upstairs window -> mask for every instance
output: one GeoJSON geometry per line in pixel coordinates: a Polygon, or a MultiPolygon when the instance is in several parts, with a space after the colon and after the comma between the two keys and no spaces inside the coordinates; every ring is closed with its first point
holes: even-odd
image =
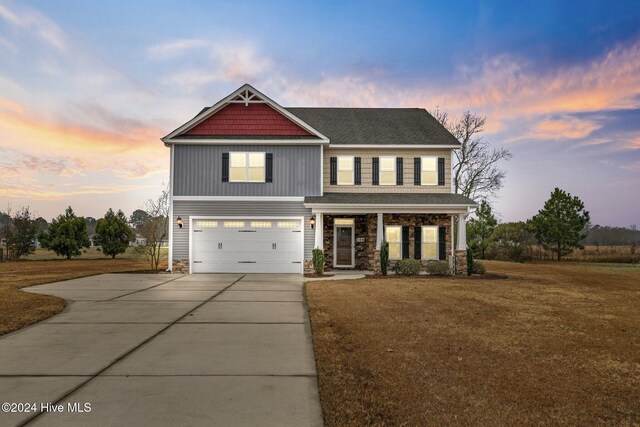
{"type": "Polygon", "coordinates": [[[402,226],[386,226],[386,240],[389,246],[389,259],[395,259],[393,260],[401,259],[402,251],[402,226]]]}
{"type": "Polygon", "coordinates": [[[337,185],[354,185],[354,157],[348,156],[337,156],[337,185]]]}
{"type": "Polygon", "coordinates": [[[421,185],[438,185],[437,168],[437,157],[421,157],[421,185]]]}
{"type": "Polygon", "coordinates": [[[228,154],[230,158],[229,179],[230,182],[265,182],[265,152],[232,152],[228,154]]]}
{"type": "Polygon", "coordinates": [[[422,242],[421,253],[422,259],[428,260],[433,259],[438,259],[438,226],[422,226],[422,242]]]}
{"type": "Polygon", "coordinates": [[[396,157],[380,157],[380,172],[379,185],[396,185],[396,157]]]}

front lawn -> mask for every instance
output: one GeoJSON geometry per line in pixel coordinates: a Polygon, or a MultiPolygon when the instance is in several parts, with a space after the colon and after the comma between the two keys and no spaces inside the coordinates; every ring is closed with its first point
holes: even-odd
{"type": "MultiPolygon", "coordinates": [[[[150,268],[148,261],[143,259],[124,258],[108,259],[103,257],[99,259],[84,259],[37,261],[0,262],[0,335],[17,330],[45,319],[63,310],[66,304],[64,299],[52,296],[42,295],[19,291],[18,289],[29,286],[105,273],[146,270],[150,268]]],[[[166,258],[161,266],[161,270],[166,269],[166,258]]]]}
{"type": "Polygon", "coordinates": [[[333,281],[313,282],[306,285],[318,370],[321,400],[326,424],[330,426],[361,425],[431,425],[454,424],[493,425],[546,424],[595,425],[632,425],[640,423],[640,272],[637,268],[609,270],[591,268],[578,264],[518,264],[499,262],[486,262],[488,272],[506,274],[510,278],[501,280],[417,279],[333,281]]]}

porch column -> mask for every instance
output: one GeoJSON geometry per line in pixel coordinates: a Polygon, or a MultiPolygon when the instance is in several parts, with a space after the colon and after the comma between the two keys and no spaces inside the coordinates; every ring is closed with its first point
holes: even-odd
{"type": "Polygon", "coordinates": [[[323,214],[321,213],[316,213],[316,214],[315,242],[314,247],[315,248],[323,249],[323,214]]]}
{"type": "Polygon", "coordinates": [[[377,225],[376,246],[376,250],[381,250],[381,247],[383,239],[384,232],[383,223],[383,214],[381,213],[377,213],[377,225]]]}
{"type": "Polygon", "coordinates": [[[467,248],[466,229],[466,225],[465,214],[458,214],[458,229],[457,250],[466,250],[467,248]]]}

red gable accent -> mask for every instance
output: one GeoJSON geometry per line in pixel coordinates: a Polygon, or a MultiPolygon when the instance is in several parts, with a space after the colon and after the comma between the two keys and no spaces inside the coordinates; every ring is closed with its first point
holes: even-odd
{"type": "Polygon", "coordinates": [[[196,126],[184,133],[184,135],[269,135],[292,136],[311,136],[313,135],[268,105],[261,103],[244,104],[234,103],[226,106],[196,126]]]}

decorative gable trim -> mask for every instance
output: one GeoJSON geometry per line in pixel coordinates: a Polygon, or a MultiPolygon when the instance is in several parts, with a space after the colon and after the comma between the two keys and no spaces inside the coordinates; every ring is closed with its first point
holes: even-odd
{"type": "Polygon", "coordinates": [[[241,140],[217,138],[204,138],[195,140],[179,137],[213,115],[220,110],[230,104],[244,104],[246,105],[258,103],[266,104],[291,121],[312,135],[314,138],[298,139],[292,140],[284,138],[281,140],[269,140],[270,144],[289,144],[295,141],[295,144],[307,143],[320,144],[328,144],[330,139],[279,105],[268,97],[248,84],[246,84],[241,87],[211,107],[207,108],[195,117],[161,139],[167,145],[174,143],[187,143],[192,144],[205,143],[209,144],[214,143],[222,143],[226,144],[239,142],[253,144],[265,142],[259,139],[245,139],[241,140]]]}

